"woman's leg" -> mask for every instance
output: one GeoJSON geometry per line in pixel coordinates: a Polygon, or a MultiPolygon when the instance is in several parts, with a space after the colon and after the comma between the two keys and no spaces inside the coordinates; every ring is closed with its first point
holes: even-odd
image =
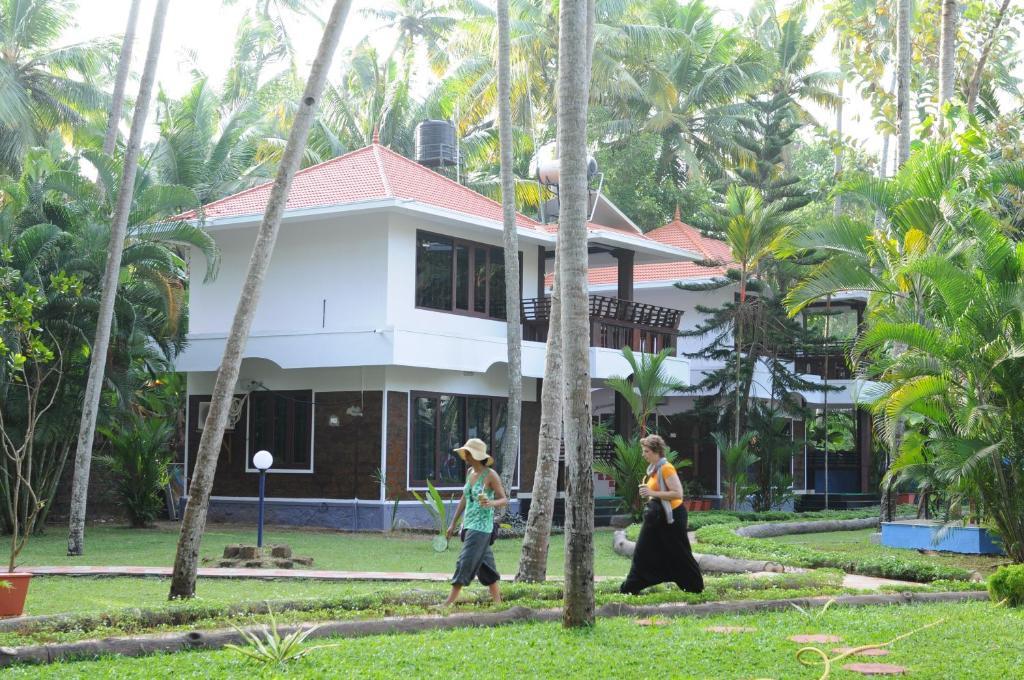
{"type": "Polygon", "coordinates": [[[445,602],[444,601],[444,606],[449,606],[453,604],[457,599],[460,593],[463,586],[457,584],[453,584],[449,595],[445,602]]]}
{"type": "Polygon", "coordinates": [[[651,521],[645,519],[635,546],[630,570],[626,578],[620,586],[620,592],[626,594],[637,594],[644,589],[656,583],[652,578],[652,565],[659,557],[655,554],[657,546],[656,528],[651,521]]]}
{"type": "Polygon", "coordinates": [[[488,543],[484,551],[478,573],[478,578],[482,584],[488,587],[492,600],[497,603],[501,601],[501,597],[499,587],[500,575],[497,571],[493,553],[489,544],[489,535],[488,538],[488,543]]]}
{"type": "Polygon", "coordinates": [[[687,531],[688,527],[688,516],[685,507],[681,506],[673,511],[674,521],[672,526],[673,540],[673,549],[668,556],[674,561],[676,577],[675,582],[680,589],[694,593],[701,593],[704,589],[703,577],[690,545],[687,531]]]}

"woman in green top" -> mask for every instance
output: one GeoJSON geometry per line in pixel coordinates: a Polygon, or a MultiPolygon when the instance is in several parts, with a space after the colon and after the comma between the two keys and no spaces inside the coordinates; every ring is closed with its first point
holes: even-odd
{"type": "Polygon", "coordinates": [[[481,439],[473,438],[454,451],[470,465],[463,494],[447,533],[449,539],[456,533],[459,520],[465,514],[462,524],[462,537],[463,543],[451,583],[453,588],[443,606],[449,606],[455,602],[462,588],[476,578],[489,589],[493,602],[501,602],[501,597],[498,582],[501,578],[497,571],[490,546],[494,523],[494,509],[506,506],[508,502],[498,474],[490,468],[494,461],[488,453],[486,444],[481,439]]]}

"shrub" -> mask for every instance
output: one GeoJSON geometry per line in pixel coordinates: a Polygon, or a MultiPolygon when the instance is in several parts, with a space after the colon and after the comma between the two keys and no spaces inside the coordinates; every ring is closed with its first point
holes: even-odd
{"type": "Polygon", "coordinates": [[[110,453],[99,457],[98,461],[113,472],[116,479],[116,493],[127,514],[133,528],[141,528],[151,525],[159,514],[164,504],[163,491],[168,479],[167,468],[171,455],[168,445],[174,426],[166,420],[155,417],[145,417],[132,411],[121,417],[116,426],[100,430],[110,445],[110,453]]]}
{"type": "Polygon", "coordinates": [[[699,530],[696,535],[699,543],[714,546],[714,553],[736,558],[766,560],[788,565],[804,567],[835,567],[849,573],[912,581],[927,582],[938,580],[967,580],[971,574],[965,569],[940,565],[925,559],[891,555],[873,556],[862,556],[817,550],[803,545],[781,543],[764,539],[747,538],[736,535],[734,531],[740,523],[711,525],[699,530]]]}
{"type": "Polygon", "coordinates": [[[1018,564],[999,567],[996,572],[989,577],[988,588],[991,599],[996,602],[1006,601],[1009,606],[1019,607],[1024,606],[1024,564],[1018,564]]]}

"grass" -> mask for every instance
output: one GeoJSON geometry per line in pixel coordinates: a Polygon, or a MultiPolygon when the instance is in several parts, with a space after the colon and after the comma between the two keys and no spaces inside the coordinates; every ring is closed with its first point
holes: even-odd
{"type": "Polygon", "coordinates": [[[830,551],[802,542],[785,543],[769,539],[743,537],[734,533],[739,524],[721,524],[706,526],[696,532],[698,550],[737,558],[765,560],[782,564],[804,567],[833,567],[851,573],[909,581],[926,582],[938,580],[967,580],[971,572],[960,567],[943,564],[915,552],[901,551],[897,554],[866,554],[830,551]]]}
{"type": "MultiPolygon", "coordinates": [[[[603,678],[647,676],[682,678],[750,678],[754,677],[819,678],[822,669],[801,667],[794,658],[798,645],[785,639],[797,633],[830,633],[842,636],[844,646],[884,642],[943,618],[945,622],[896,643],[884,661],[908,667],[914,678],[1017,678],[1024,661],[1024,612],[980,602],[972,603],[852,608],[832,607],[813,622],[796,611],[672,619],[662,626],[640,626],[631,618],[603,619],[592,629],[566,630],[555,624],[528,624],[486,629],[461,629],[426,633],[331,640],[339,646],[318,651],[284,668],[261,669],[232,651],[194,652],[136,658],[116,658],[5,670],[5,678],[141,678],[164,677],[201,678],[315,678],[334,677],[389,678],[393,677],[442,678],[482,675],[493,678],[518,677],[603,678]],[[713,633],[705,629],[711,625],[751,626],[755,632],[732,634],[713,633]]],[[[832,680],[864,677],[836,668],[832,680]]]]}
{"type": "MultiPolygon", "coordinates": [[[[44,625],[22,632],[0,633],[0,647],[182,629],[222,627],[263,622],[267,618],[261,609],[253,610],[269,600],[280,621],[368,618],[397,615],[422,615],[427,606],[441,602],[448,586],[437,582],[424,584],[359,582],[337,583],[226,581],[202,584],[200,597],[188,602],[167,602],[165,579],[94,578],[52,578],[41,579],[34,585],[43,585],[38,595],[45,609],[73,615],[71,619],[44,625]],[[229,612],[227,606],[249,605],[249,611],[229,612]]],[[[618,594],[618,580],[597,584],[597,605],[624,601],[632,604],[687,603],[743,599],[773,599],[854,592],[841,587],[842,574],[835,570],[819,570],[812,572],[756,578],[740,575],[706,578],[706,590],[697,596],[668,585],[653,588],[636,597],[618,594]]],[[[495,610],[515,605],[542,608],[559,606],[562,595],[560,584],[503,584],[503,605],[492,605],[483,587],[473,586],[465,592],[458,606],[459,610],[495,610]]]]}
{"type": "MultiPolygon", "coordinates": [[[[325,530],[267,527],[264,536],[265,544],[288,543],[296,555],[313,556],[313,568],[323,570],[426,572],[449,573],[453,571],[460,544],[456,538],[446,552],[436,554],[431,547],[431,535],[415,533],[382,534],[376,533],[347,533],[325,530]]],[[[142,530],[107,526],[90,526],[86,533],[86,554],[81,557],[67,557],[66,552],[66,534],[55,526],[31,540],[21,557],[20,567],[73,565],[172,566],[179,532],[176,524],[162,524],[158,528],[142,530]]],[[[210,525],[205,533],[201,549],[201,558],[219,558],[225,545],[236,543],[255,543],[255,528],[230,525],[210,525]]],[[[624,576],[630,563],[611,550],[611,530],[599,529],[595,536],[595,573],[600,576],[624,576]]],[[[521,544],[519,539],[503,539],[496,542],[493,549],[499,573],[513,575],[517,569],[521,544]]],[[[553,535],[549,552],[548,576],[560,576],[564,570],[564,539],[562,535],[553,535]]]]}
{"type": "Polygon", "coordinates": [[[793,545],[801,545],[821,550],[865,557],[881,557],[890,556],[924,558],[941,565],[977,571],[986,577],[999,566],[1010,563],[1009,557],[1001,556],[972,555],[944,552],[930,552],[924,555],[913,550],[892,548],[871,543],[869,537],[875,533],[874,529],[861,530],[782,536],[763,540],[793,545]]]}

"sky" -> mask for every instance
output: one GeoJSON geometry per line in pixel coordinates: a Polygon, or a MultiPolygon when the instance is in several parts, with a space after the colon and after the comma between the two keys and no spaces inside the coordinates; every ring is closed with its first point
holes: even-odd
{"type": "MultiPolygon", "coordinates": [[[[159,66],[158,82],[170,96],[181,96],[191,85],[193,69],[199,69],[218,83],[227,71],[232,54],[235,29],[246,9],[254,4],[254,0],[237,0],[227,7],[219,0],[171,0],[159,66]]],[[[79,0],[76,26],[67,30],[66,43],[123,35],[131,0],[79,0]]],[[[382,29],[381,22],[360,10],[385,4],[388,0],[354,0],[332,68],[334,75],[340,71],[340,54],[366,36],[383,47],[392,44],[393,35],[382,29]]],[[[316,20],[292,15],[288,25],[296,50],[301,73],[306,73],[315,53],[322,30],[316,20]]],[[[880,142],[873,133],[866,106],[857,101],[849,101],[847,107],[846,134],[861,139],[868,150],[877,152],[880,142]]],[[[138,74],[143,65],[155,0],[143,0],[133,58],[133,71],[138,74]]],[[[753,0],[709,0],[708,4],[722,11],[722,23],[729,23],[732,16],[747,13],[753,0]]],[[[830,46],[826,43],[819,46],[817,53],[822,68],[833,69],[836,65],[830,46]]],[[[327,14],[331,3],[326,0],[321,4],[323,16],[327,14]]],[[[129,92],[136,88],[136,84],[129,87],[129,92]]]]}

